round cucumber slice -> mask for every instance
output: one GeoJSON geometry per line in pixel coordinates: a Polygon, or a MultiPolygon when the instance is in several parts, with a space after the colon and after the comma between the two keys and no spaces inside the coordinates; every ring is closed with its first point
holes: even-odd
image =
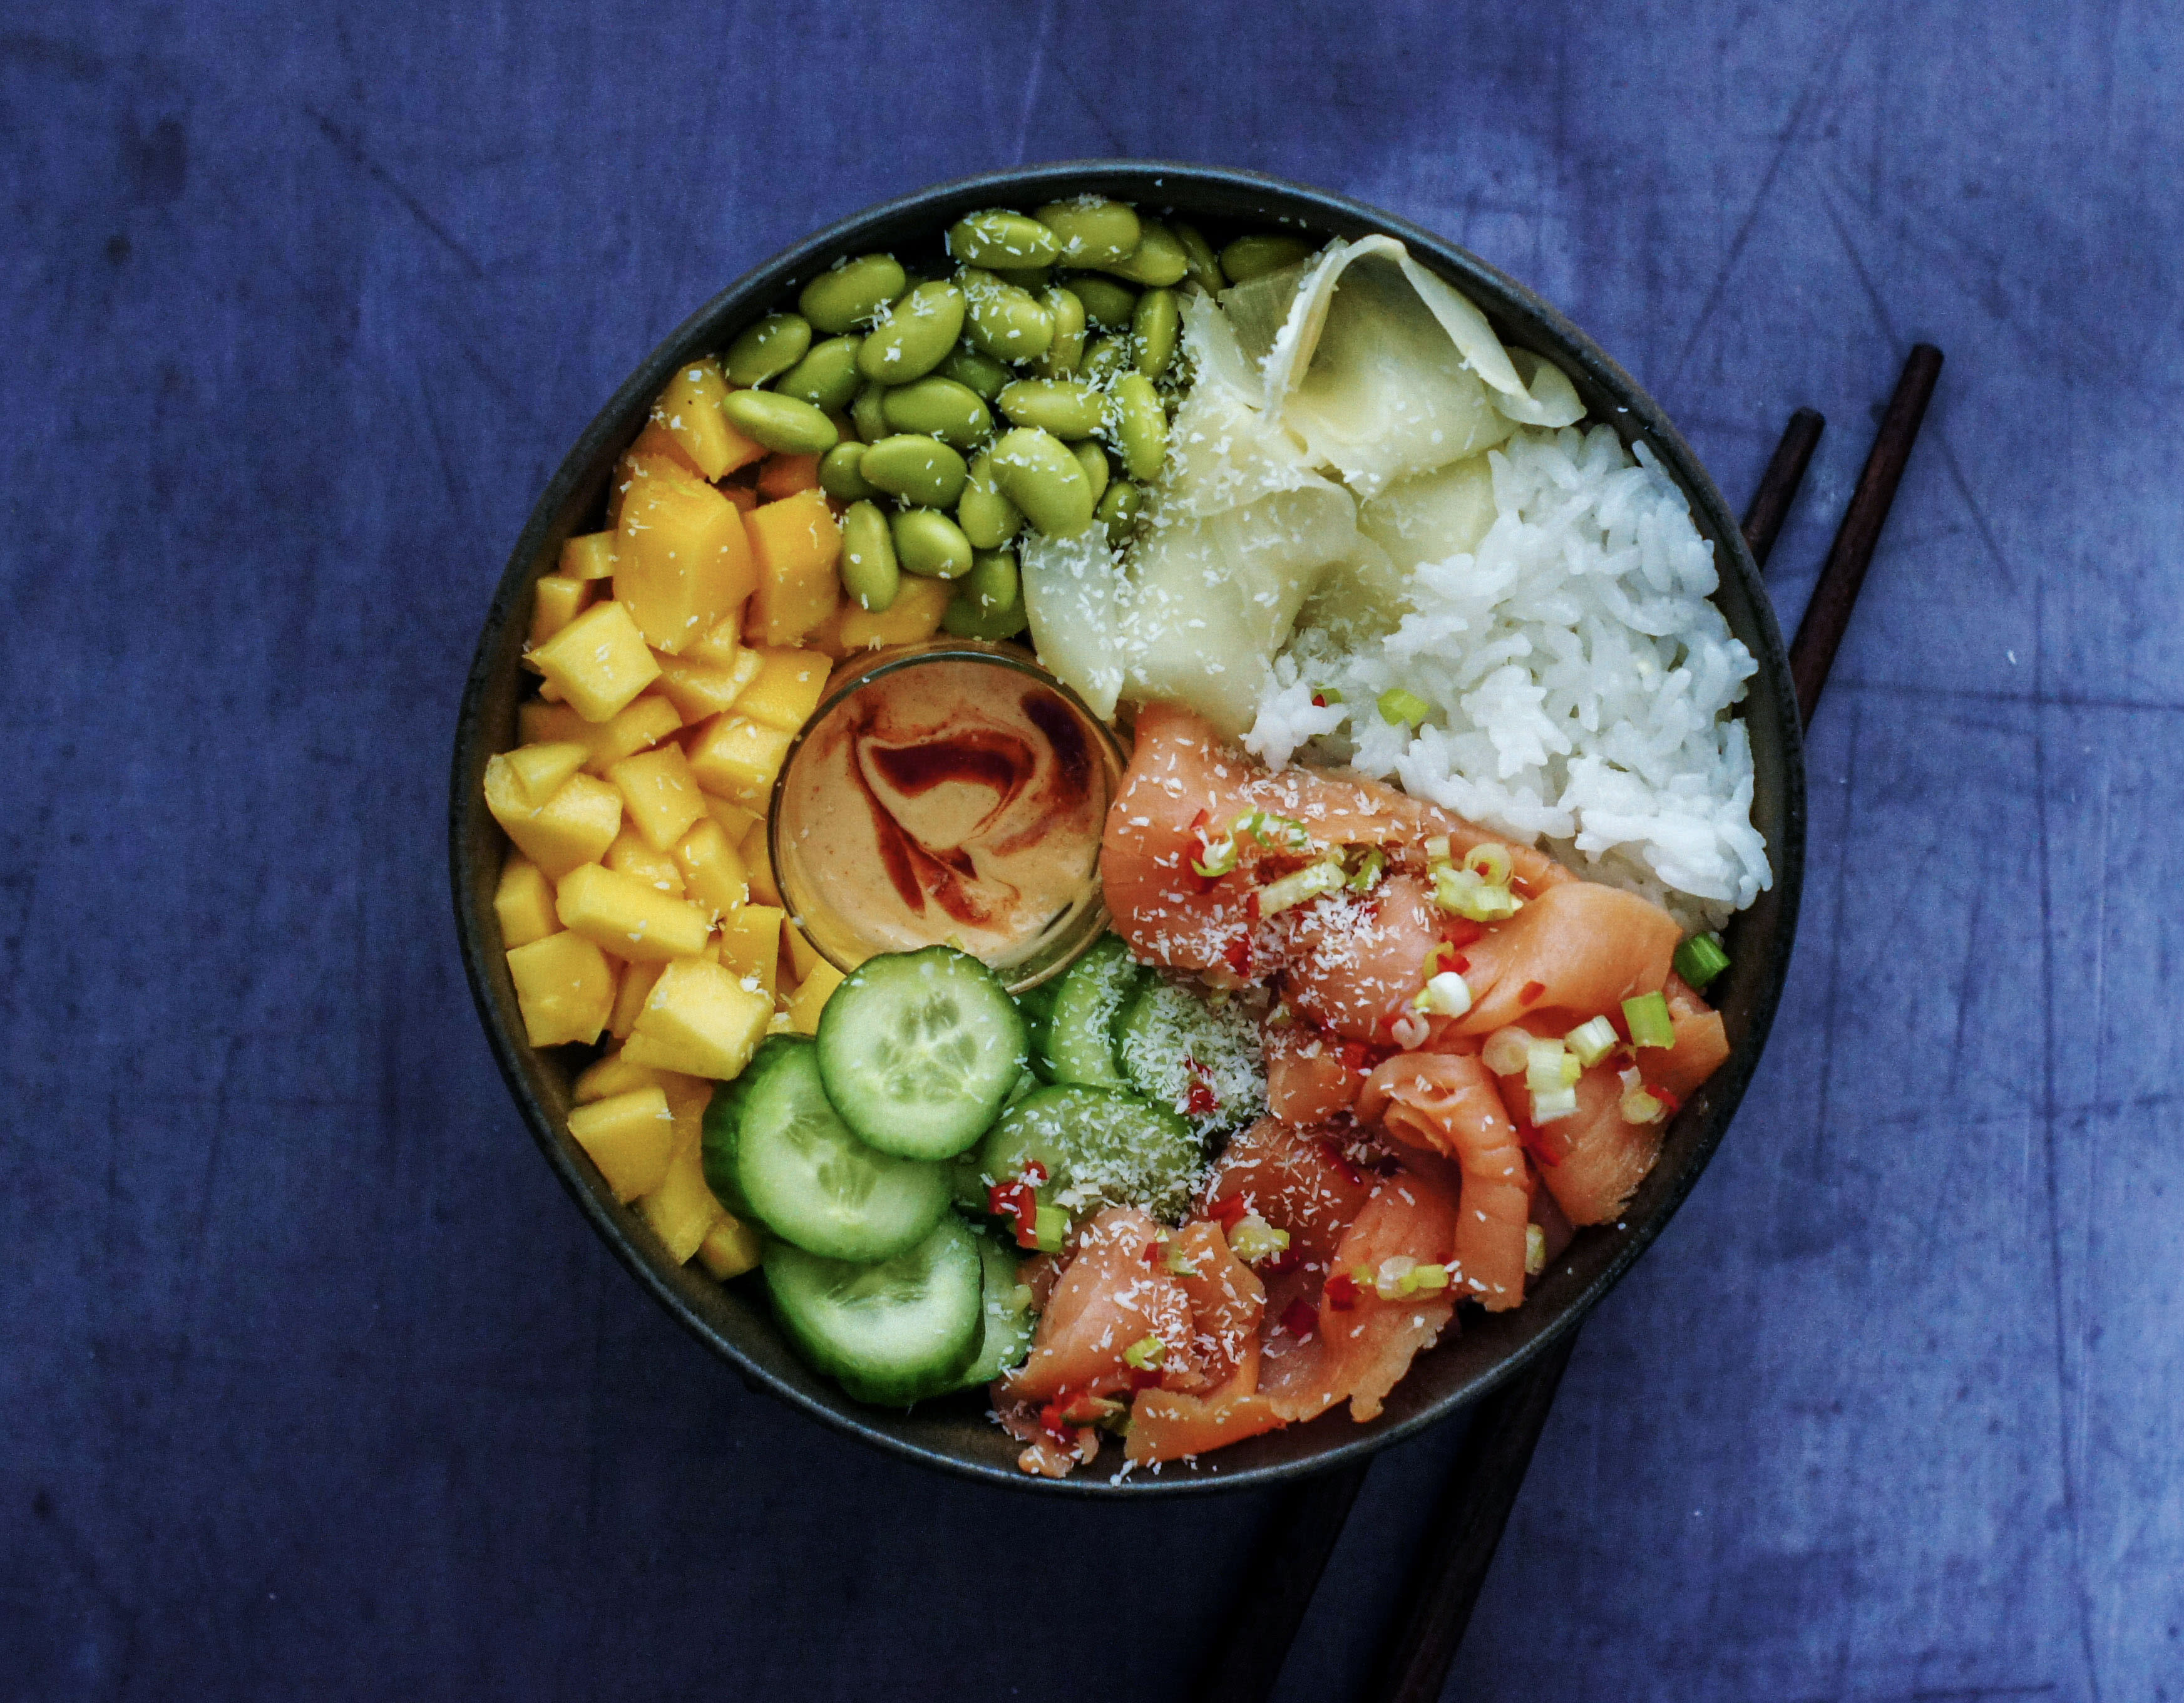
{"type": "Polygon", "coordinates": [[[982,1301],[983,1333],[978,1350],[961,1379],[961,1388],[982,1387],[1022,1364],[1030,1349],[1037,1326],[1030,1287],[1020,1281],[1020,1261],[989,1237],[977,1237],[982,1265],[982,1301]]]}
{"type": "Polygon", "coordinates": [[[1150,972],[1133,960],[1119,935],[1106,935],[1058,980],[1050,1013],[1039,1035],[1040,1044],[1035,1063],[1039,1073],[1051,1081],[1119,1088],[1128,1086],[1114,1047],[1114,1025],[1122,1010],[1150,972]]]}
{"type": "Polygon", "coordinates": [[[1024,1020],[998,977],[978,960],[950,946],[936,946],[912,952],[878,955],[850,974],[830,997],[820,1022],[816,1041],[819,1068],[827,1097],[849,1127],[881,1153],[924,1161],[947,1159],[972,1148],[1007,1098],[1027,1064],[1028,1042],[1024,1020]]]}
{"type": "Polygon", "coordinates": [[[747,1209],[780,1237],[815,1255],[853,1261],[885,1260],[919,1243],[948,1211],[951,1184],[944,1167],[883,1155],[861,1142],[836,1113],[822,1085],[816,1044],[801,1037],[772,1036],[737,1082],[733,1096],[717,1094],[707,1122],[707,1175],[723,1168],[733,1185],[733,1211],[747,1209]]]}
{"type": "Polygon", "coordinates": [[[1028,1096],[1008,1108],[979,1147],[980,1174],[994,1183],[1020,1179],[1035,1161],[1049,1179],[1038,1191],[1042,1201],[1050,1199],[1077,1217],[1106,1204],[1138,1204],[1171,1222],[1179,1220],[1188,1206],[1203,1162],[1200,1140],[1182,1117],[1132,1092],[1077,1085],[1056,1085],[1028,1096]]]}
{"type": "Polygon", "coordinates": [[[983,1341],[982,1262],[976,1237],[961,1219],[944,1211],[941,1220],[913,1247],[879,1263],[855,1263],[820,1257],[783,1242],[772,1243],[762,1267],[777,1316],[794,1345],[813,1367],[834,1378],[855,1399],[898,1407],[958,1388],[983,1341]]]}
{"type": "Polygon", "coordinates": [[[1217,1003],[1190,986],[1154,975],[1132,997],[1116,1025],[1116,1053],[1132,1086],[1146,1097],[1183,1115],[1203,1137],[1228,1131],[1257,1119],[1266,1109],[1266,1077],[1259,1030],[1238,1002],[1231,998],[1217,1003]]]}

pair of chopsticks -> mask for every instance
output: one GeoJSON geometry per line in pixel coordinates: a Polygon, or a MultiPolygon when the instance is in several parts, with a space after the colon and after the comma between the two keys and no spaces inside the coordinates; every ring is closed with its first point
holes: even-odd
{"type": "MultiPolygon", "coordinates": [[[[1458,1449],[1404,1603],[1382,1642],[1368,1703],[1437,1703],[1579,1335],[1574,1323],[1518,1376],[1480,1400],[1458,1449]]],[[[1257,1550],[1268,1560],[1245,1583],[1191,1695],[1206,1703],[1262,1703],[1273,1694],[1285,1657],[1369,1469],[1368,1460],[1316,1477],[1286,1492],[1257,1550]]],[[[1924,343],[1912,348],[1787,656],[1801,720],[1809,726],[1939,376],[1942,355],[1924,343]]],[[[1802,407],[1790,418],[1744,520],[1741,530],[1756,563],[1765,566],[1825,428],[1823,416],[1802,407]]]]}

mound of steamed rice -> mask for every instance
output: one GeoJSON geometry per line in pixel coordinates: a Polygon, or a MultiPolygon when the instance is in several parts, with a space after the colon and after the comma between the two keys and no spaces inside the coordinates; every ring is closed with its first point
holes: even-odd
{"type": "Polygon", "coordinates": [[[1489,455],[1496,517],[1474,551],[1420,564],[1407,588],[1411,608],[1394,631],[1335,620],[1297,629],[1278,657],[1245,744],[1268,762],[1342,762],[1529,843],[1539,838],[1582,873],[1646,893],[1691,926],[1718,926],[1772,883],[1764,840],[1752,824],[1752,763],[1744,724],[1730,715],[1758,666],[1708,599],[1719,583],[1709,544],[1699,536],[1685,498],[1642,444],[1634,457],[1607,426],[1521,431],[1489,455]],[[1399,687],[1432,708],[1416,729],[1389,723],[1376,709],[1381,695],[1399,687]]]}

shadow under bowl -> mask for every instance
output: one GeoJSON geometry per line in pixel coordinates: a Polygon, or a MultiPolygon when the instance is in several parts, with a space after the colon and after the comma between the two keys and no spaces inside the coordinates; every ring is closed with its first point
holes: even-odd
{"type": "Polygon", "coordinates": [[[501,1071],[546,1159],[618,1259],[676,1319],[759,1388],[858,1438],[934,1468],[1037,1494],[1090,1497],[1173,1495],[1263,1486],[1345,1465],[1434,1425],[1516,1375],[1602,1298],[1664,1228],[1719,1144],[1759,1059],[1791,959],[1803,864],[1806,790],[1800,728],[1781,637],[1756,567],[1723,496],[1660,407],[1585,333],[1524,286],[1425,229],[1357,201],[1242,170],[1155,162],[1095,160],[1010,170],[945,183],[864,212],[814,235],[735,281],[681,325],[632,373],[572,448],[533,508],[489,607],[458,717],[450,808],[452,876],[459,941],[477,1007],[501,1071]],[[983,1394],[968,1393],[900,1414],[861,1405],[803,1365],[776,1327],[757,1274],[721,1285],[696,1265],[678,1266],[634,1209],[619,1204],[566,1128],[576,1049],[536,1050],[527,1045],[491,902],[506,844],[482,801],[486,761],[513,745],[533,582],[553,569],[566,538],[599,527],[613,463],[644,425],[650,401],[682,361],[716,352],[840,256],[883,249],[938,255],[939,234],[961,214],[996,204],[1023,208],[1090,192],[1197,223],[1217,240],[1247,229],[1290,228],[1318,241],[1386,232],[1476,302],[1507,343],[1552,359],[1573,381],[1591,417],[1651,450],[1685,492],[1721,576],[1715,602],[1759,665],[1742,707],[1755,765],[1753,818],[1773,859],[1774,885],[1724,930],[1732,966],[1709,990],[1731,1040],[1731,1057],[1671,1123],[1660,1159],[1617,1223],[1583,1231],[1515,1312],[1460,1315],[1461,1328],[1417,1360],[1376,1421],[1359,1426],[1337,1413],[1117,1484],[1102,1464],[1059,1482],[1027,1477],[1014,1466],[1018,1447],[985,1417],[983,1394]]]}

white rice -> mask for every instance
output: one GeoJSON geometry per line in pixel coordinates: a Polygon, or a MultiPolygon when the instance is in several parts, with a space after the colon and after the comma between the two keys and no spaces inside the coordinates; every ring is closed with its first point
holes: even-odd
{"type": "Polygon", "coordinates": [[[1700,538],[1683,495],[1641,444],[1634,458],[1607,426],[1590,429],[1524,430],[1490,455],[1496,518],[1475,551],[1419,565],[1408,588],[1412,608],[1392,634],[1331,624],[1300,628],[1277,658],[1246,745],[1275,767],[1303,748],[1309,761],[1343,762],[1518,839],[1543,845],[1582,872],[1663,901],[1688,926],[1717,926],[1772,884],[1764,840],[1751,824],[1752,763],[1744,725],[1729,714],[1758,666],[1708,599],[1719,583],[1709,544],[1700,538]],[[1381,693],[1398,686],[1418,695],[1434,712],[1415,729],[1388,724],[1376,711],[1381,693]],[[1331,687],[1342,701],[1315,709],[1311,697],[1331,687]]]}

